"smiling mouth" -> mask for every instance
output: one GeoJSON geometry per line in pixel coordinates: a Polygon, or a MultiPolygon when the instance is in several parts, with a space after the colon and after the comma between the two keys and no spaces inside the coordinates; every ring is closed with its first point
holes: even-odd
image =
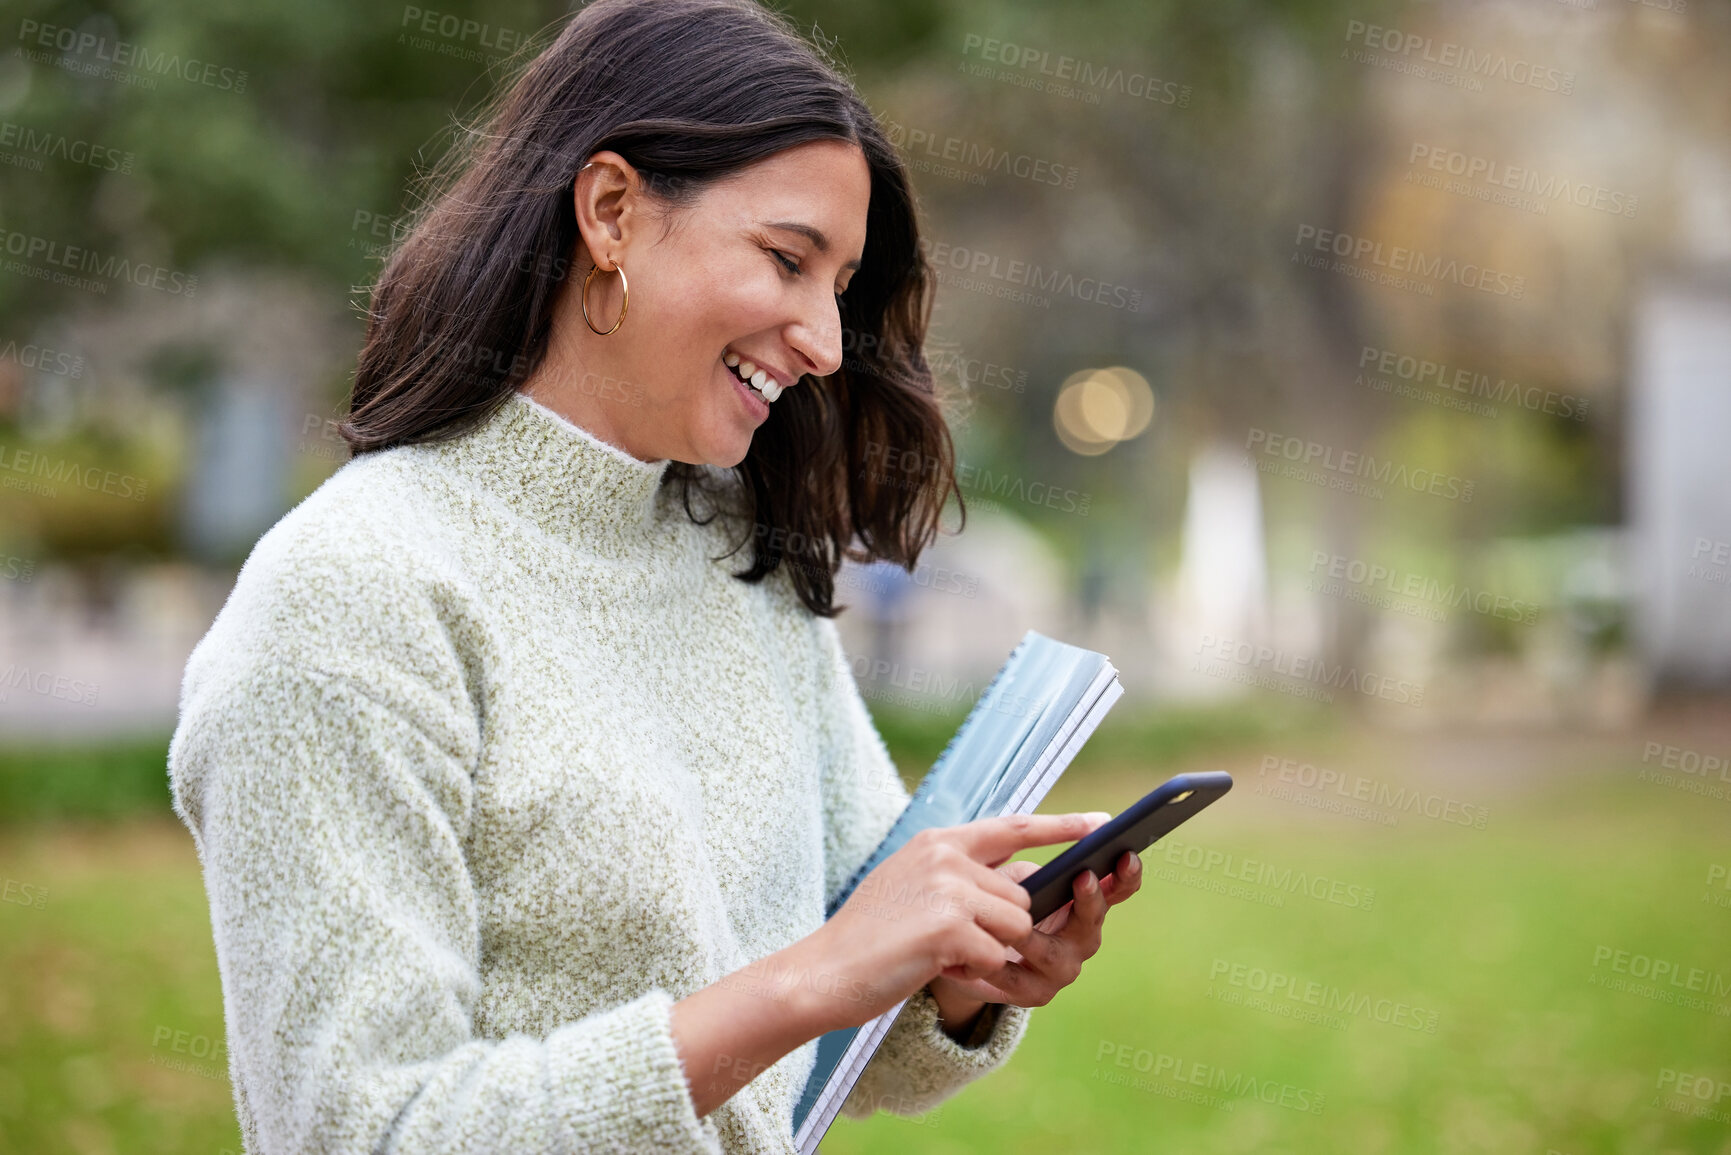
{"type": "Polygon", "coordinates": [[[769,403],[773,403],[784,391],[770,375],[747,359],[742,358],[737,354],[729,351],[724,354],[723,361],[733,375],[769,403]]]}

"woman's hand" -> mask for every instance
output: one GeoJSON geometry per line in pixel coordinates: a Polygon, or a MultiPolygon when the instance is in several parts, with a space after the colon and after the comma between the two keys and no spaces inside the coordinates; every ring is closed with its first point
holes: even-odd
{"type": "Polygon", "coordinates": [[[1109,820],[1104,812],[1062,815],[1010,815],[921,831],[876,867],[823,926],[796,945],[805,960],[806,989],[826,994],[818,1012],[837,1028],[863,1024],[940,977],[961,985],[957,990],[989,992],[997,1002],[1034,990],[1014,968],[1045,975],[1029,966],[1028,951],[1054,974],[1063,974],[1069,955],[1055,956],[1048,943],[1090,940],[1089,954],[1099,945],[1099,910],[1089,922],[1087,906],[1067,938],[1060,938],[1070,904],[1044,921],[1051,933],[1036,933],[1029,913],[1030,895],[1018,882],[1037,866],[1025,862],[994,870],[1021,849],[1076,841],[1109,820]],[[992,984],[973,986],[981,979],[1003,980],[1009,989],[992,984]]]}
{"type": "MultiPolygon", "coordinates": [[[[973,1018],[986,1003],[1004,1003],[1026,1007],[1045,1006],[1058,991],[1076,980],[1084,962],[1098,952],[1106,911],[1138,891],[1143,880],[1139,856],[1126,850],[1112,873],[1097,881],[1091,871],[1082,873],[1073,884],[1074,898],[1034,927],[1028,938],[1007,950],[1008,960],[997,972],[971,979],[938,975],[928,983],[947,1029],[956,1030],[973,1018]]],[[[1016,884],[1036,872],[1040,865],[1020,860],[997,868],[1016,884]]]]}

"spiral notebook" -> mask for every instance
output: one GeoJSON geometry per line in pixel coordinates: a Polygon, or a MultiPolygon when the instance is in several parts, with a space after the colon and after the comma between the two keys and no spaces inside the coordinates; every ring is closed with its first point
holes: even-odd
{"type": "MultiPolygon", "coordinates": [[[[982,817],[1032,813],[1122,692],[1113,664],[1102,654],[1028,630],[995,675],[878,847],[842,888],[824,916],[830,917],[874,868],[922,828],[962,824],[982,817]]],[[[904,1005],[905,1000],[864,1025],[827,1033],[818,1040],[817,1059],[793,1115],[794,1141],[802,1155],[811,1155],[904,1005]]]]}

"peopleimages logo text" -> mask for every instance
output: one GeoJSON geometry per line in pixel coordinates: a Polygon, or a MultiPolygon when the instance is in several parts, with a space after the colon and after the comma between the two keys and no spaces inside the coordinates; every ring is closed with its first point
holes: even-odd
{"type": "Polygon", "coordinates": [[[1290,894],[1302,894],[1313,899],[1350,908],[1368,910],[1374,906],[1375,889],[1255,858],[1248,858],[1229,852],[1169,838],[1160,840],[1157,859],[1152,851],[1148,856],[1151,862],[1161,861],[1176,866],[1290,894]]]}
{"type": "Polygon", "coordinates": [[[95,706],[99,688],[97,684],[43,670],[32,671],[29,667],[11,663],[0,674],[0,703],[8,702],[11,690],[20,688],[38,695],[76,703],[89,707],[95,706]]]}
{"type": "Polygon", "coordinates": [[[1345,38],[1348,43],[1358,40],[1368,50],[1388,53],[1476,76],[1568,95],[1574,92],[1575,74],[1497,52],[1483,51],[1452,41],[1439,42],[1430,37],[1350,19],[1345,38]]]}
{"type": "Polygon", "coordinates": [[[505,54],[513,53],[523,48],[532,38],[531,34],[508,28],[494,26],[455,14],[424,9],[416,6],[405,6],[400,25],[404,29],[465,44],[472,40],[477,47],[505,54]]]}
{"type": "Polygon", "coordinates": [[[1362,588],[1384,591],[1393,596],[1421,600],[1452,609],[1464,607],[1475,613],[1522,624],[1534,624],[1540,608],[1537,604],[1453,582],[1443,583],[1432,577],[1317,549],[1312,554],[1309,574],[1318,574],[1362,588]]]}
{"type": "Polygon", "coordinates": [[[1110,65],[1098,64],[1061,54],[1055,57],[1048,51],[969,33],[964,38],[963,57],[978,53],[981,60],[1032,72],[1039,76],[1101,91],[1115,91],[1135,98],[1182,107],[1189,105],[1191,94],[1190,86],[1110,65]]]}
{"type": "Polygon", "coordinates": [[[0,474],[15,473],[42,479],[46,483],[70,482],[90,491],[140,501],[144,500],[148,486],[147,480],[95,466],[85,466],[67,459],[53,459],[40,452],[21,448],[0,446],[0,474]]]}
{"type": "Polygon", "coordinates": [[[1399,704],[1417,706],[1422,704],[1424,686],[1404,680],[1361,671],[1342,663],[1330,667],[1325,660],[1311,656],[1293,654],[1283,649],[1204,633],[1194,652],[1221,663],[1234,663],[1254,672],[1266,669],[1269,673],[1304,683],[1314,683],[1364,694],[1399,704]]]}
{"type": "Polygon", "coordinates": [[[1395,273],[1408,273],[1421,278],[1445,282],[1519,300],[1524,297],[1524,276],[1512,274],[1470,262],[1465,263],[1398,245],[1386,246],[1379,240],[1321,228],[1310,224],[1300,224],[1294,241],[1295,247],[1302,249],[1308,244],[1314,251],[1357,262],[1365,261],[1395,273]]]}
{"type": "Polygon", "coordinates": [[[1607,965],[1612,972],[1715,998],[1723,998],[1731,994],[1731,975],[1693,966],[1686,966],[1674,960],[1659,958],[1603,945],[1595,946],[1592,965],[1595,969],[1607,965]]]}
{"type": "Polygon", "coordinates": [[[77,139],[49,130],[42,130],[10,121],[0,120],[0,148],[19,150],[9,157],[25,157],[39,162],[41,158],[56,159],[76,165],[129,174],[133,171],[135,159],[133,154],[82,139],[77,139]]]}
{"type": "Polygon", "coordinates": [[[1423,164],[1433,171],[1529,194],[1542,204],[1563,199],[1576,206],[1627,217],[1635,217],[1639,199],[1635,195],[1521,166],[1509,165],[1499,160],[1414,141],[1409,152],[1408,165],[1423,164]]]}
{"type": "Polygon", "coordinates": [[[11,361],[23,367],[46,373],[74,378],[82,378],[85,368],[85,360],[83,356],[56,350],[50,347],[29,343],[21,345],[14,339],[8,339],[0,348],[0,361],[11,361]]]}
{"type": "Polygon", "coordinates": [[[1102,1067],[1107,1059],[1121,1068],[1130,1068],[1154,1078],[1222,1092],[1220,1096],[1199,1094],[1172,1096],[1205,1105],[1232,1108],[1241,1100],[1250,1099],[1308,1114],[1322,1114],[1327,1097],[1322,1092],[1248,1075],[1244,1073],[1163,1053],[1159,1054],[1124,1043],[1102,1039],[1097,1048],[1093,1078],[1159,1093],[1161,1084],[1150,1080],[1130,1079],[1102,1067]]]}
{"type": "Polygon", "coordinates": [[[977,171],[963,175],[979,176],[985,173],[1021,178],[1037,183],[1072,189],[1076,186],[1079,170],[1044,157],[1036,157],[925,127],[910,128],[898,122],[880,119],[891,144],[906,155],[919,171],[937,171],[941,175],[950,175],[943,167],[918,167],[923,162],[946,162],[977,171]]]}
{"type": "Polygon", "coordinates": [[[1398,812],[1418,813],[1428,818],[1481,830],[1485,829],[1489,811],[1484,807],[1402,786],[1398,787],[1359,775],[1349,776],[1343,772],[1272,754],[1263,756],[1258,772],[1260,777],[1274,772],[1278,781],[1321,792],[1332,792],[1342,798],[1364,802],[1398,812]]]}
{"type": "Polygon", "coordinates": [[[1138,311],[1143,291],[1104,281],[1091,276],[1078,277],[1073,273],[1018,259],[1004,260],[997,254],[922,237],[918,241],[922,254],[941,276],[947,270],[954,270],[972,278],[983,277],[993,281],[1130,311],[1138,311]]]}
{"type": "Polygon", "coordinates": [[[1315,468],[1345,477],[1401,488],[1470,503],[1476,487],[1473,481],[1427,469],[1411,469],[1390,459],[1378,459],[1372,454],[1343,450],[1322,443],[1252,427],[1247,434],[1246,449],[1287,460],[1307,468],[1315,468]]]}
{"type": "Polygon", "coordinates": [[[1436,390],[1465,394],[1497,403],[1516,405],[1527,410],[1583,421],[1587,415],[1589,400],[1574,395],[1522,384],[1499,377],[1494,380],[1487,374],[1425,358],[1366,345],[1361,348],[1359,367],[1436,390]]]}
{"type": "Polygon", "coordinates": [[[1368,994],[1302,979],[1294,975],[1216,957],[1211,964],[1208,980],[1275,998],[1281,998],[1321,1008],[1326,1012],[1361,1017],[1380,1023],[1435,1034],[1439,1019],[1438,1012],[1398,1000],[1374,997],[1368,994]]]}
{"type": "Polygon", "coordinates": [[[64,270],[118,282],[125,282],[191,298],[196,294],[198,278],[179,271],[110,254],[105,255],[88,248],[22,232],[0,229],[0,254],[18,258],[27,266],[40,270],[64,270]]]}
{"type": "Polygon", "coordinates": [[[171,75],[191,83],[238,93],[245,93],[249,72],[202,61],[171,52],[154,51],[142,45],[122,40],[112,40],[92,32],[25,19],[20,21],[18,40],[70,56],[87,59],[156,76],[171,75]]]}

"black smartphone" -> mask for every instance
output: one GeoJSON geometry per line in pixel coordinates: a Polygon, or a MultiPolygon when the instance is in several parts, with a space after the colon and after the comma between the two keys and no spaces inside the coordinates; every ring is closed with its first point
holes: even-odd
{"type": "Polygon", "coordinates": [[[1073,880],[1086,869],[1100,878],[1112,873],[1119,858],[1128,850],[1138,853],[1225,794],[1232,787],[1231,775],[1222,771],[1176,775],[1067,849],[1020,883],[1031,895],[1030,915],[1036,924],[1073,899],[1073,880]]]}

